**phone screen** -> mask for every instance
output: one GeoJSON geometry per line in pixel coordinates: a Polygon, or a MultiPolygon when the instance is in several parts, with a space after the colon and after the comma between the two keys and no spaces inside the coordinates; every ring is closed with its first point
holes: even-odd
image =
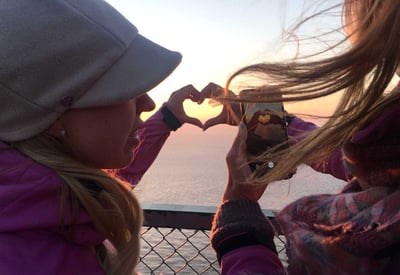
{"type": "MultiPolygon", "coordinates": [[[[248,131],[248,135],[246,143],[249,160],[260,155],[270,149],[287,141],[288,139],[286,118],[284,111],[283,103],[264,103],[259,102],[255,103],[243,103],[242,105],[243,119],[248,131]]],[[[250,162],[250,166],[253,171],[260,165],[260,163],[254,162],[250,162]]],[[[272,161],[267,164],[267,170],[271,169],[277,164],[272,161]]],[[[284,145],[281,149],[286,148],[288,145],[284,145]]]]}

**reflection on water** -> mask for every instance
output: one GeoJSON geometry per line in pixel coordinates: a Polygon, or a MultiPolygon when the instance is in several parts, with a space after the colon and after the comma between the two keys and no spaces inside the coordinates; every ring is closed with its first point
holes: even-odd
{"type": "MultiPolygon", "coordinates": [[[[172,134],[155,162],[134,191],[141,202],[193,205],[218,206],[227,180],[227,173],[225,161],[225,156],[228,151],[237,132],[236,127],[228,126],[214,127],[205,132],[192,126],[185,126],[177,132],[172,134]]],[[[330,176],[317,173],[309,167],[303,166],[297,170],[297,174],[289,180],[277,182],[270,185],[260,201],[263,208],[274,209],[280,209],[292,201],[305,195],[337,192],[345,183],[330,176]]],[[[169,243],[165,243],[155,248],[165,255],[170,255],[174,253],[174,248],[182,246],[180,253],[187,259],[191,258],[196,251],[191,245],[185,246],[185,238],[178,234],[169,236],[169,243]]],[[[171,267],[178,268],[184,265],[184,259],[178,255],[168,258],[168,263],[171,267]]],[[[197,238],[192,240],[196,247],[206,247],[210,243],[208,238],[197,238]]],[[[152,245],[159,243],[159,234],[145,236],[152,245]]],[[[157,270],[155,274],[174,274],[169,268],[164,266],[157,270]]],[[[161,262],[160,257],[152,252],[147,260],[156,263],[161,262]]],[[[148,244],[142,243],[142,253],[146,253],[150,248],[148,244]]],[[[193,262],[194,270],[201,270],[205,268],[200,262],[198,266],[193,262]]],[[[183,270],[178,274],[193,274],[189,268],[183,270]]],[[[203,252],[212,256],[214,252],[209,247],[203,252]]],[[[138,270],[146,274],[146,268],[139,266],[138,270]]],[[[208,271],[204,274],[219,274],[214,271],[208,271]]],[[[285,259],[285,255],[280,255],[281,259],[285,259]]]]}
{"type": "MultiPolygon", "coordinates": [[[[236,127],[230,126],[222,126],[211,128],[205,132],[191,125],[184,126],[179,131],[172,133],[156,160],[134,191],[141,202],[215,206],[219,204],[227,179],[227,171],[225,161],[225,156],[231,146],[237,131],[236,127]]],[[[302,166],[298,170],[296,175],[289,180],[277,182],[270,185],[260,201],[263,208],[280,209],[290,202],[305,195],[338,192],[345,183],[329,175],[318,173],[306,166],[302,166]]]]}

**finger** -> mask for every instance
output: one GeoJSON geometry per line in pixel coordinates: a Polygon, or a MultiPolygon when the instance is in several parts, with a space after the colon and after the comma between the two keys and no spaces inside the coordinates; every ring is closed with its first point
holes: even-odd
{"type": "Polygon", "coordinates": [[[243,158],[247,161],[247,157],[245,157],[246,144],[247,132],[246,125],[245,127],[244,123],[240,123],[238,129],[238,133],[236,137],[233,142],[232,146],[227,156],[227,162],[229,157],[229,159],[235,159],[237,155],[238,156],[240,156],[242,160],[243,158]]]}
{"type": "Polygon", "coordinates": [[[190,97],[191,94],[199,93],[199,92],[193,85],[189,84],[172,93],[170,97],[170,102],[171,100],[173,101],[177,100],[178,101],[182,101],[190,97]]]}
{"type": "Polygon", "coordinates": [[[226,115],[224,111],[222,111],[219,115],[206,121],[204,124],[203,129],[204,131],[213,126],[226,123],[226,115]]]}
{"type": "Polygon", "coordinates": [[[196,90],[194,90],[190,92],[187,97],[189,99],[193,102],[200,104],[204,101],[204,98],[202,98],[201,93],[196,90]]]}
{"type": "Polygon", "coordinates": [[[244,131],[240,128],[244,126],[244,125],[239,126],[239,131],[233,143],[231,148],[226,157],[226,162],[228,167],[229,179],[225,196],[236,196],[239,194],[233,195],[239,190],[243,188],[237,185],[241,183],[243,184],[247,183],[252,173],[250,167],[248,166],[247,159],[245,152],[246,148],[245,140],[247,135],[245,128],[244,131]]]}
{"type": "Polygon", "coordinates": [[[223,200],[243,199],[247,199],[257,201],[261,198],[266,189],[267,185],[256,185],[248,182],[251,177],[252,173],[250,168],[247,164],[246,149],[246,145],[247,131],[246,127],[243,122],[239,124],[239,130],[237,135],[234,141],[231,149],[227,156],[227,160],[229,175],[229,180],[223,195],[223,200]]]}
{"type": "Polygon", "coordinates": [[[167,102],[168,108],[176,115],[179,120],[183,121],[184,116],[186,115],[184,110],[183,103],[186,99],[191,99],[195,101],[198,101],[200,97],[200,93],[192,86],[194,85],[188,85],[172,93],[170,97],[167,102]]]}
{"type": "Polygon", "coordinates": [[[246,160],[247,162],[246,151],[246,146],[247,132],[247,128],[243,122],[242,121],[239,125],[238,138],[238,146],[240,155],[242,155],[246,160]]]}
{"type": "Polygon", "coordinates": [[[215,118],[213,118],[208,120],[204,123],[203,127],[203,131],[206,131],[207,129],[220,124],[222,123],[220,122],[215,118]]]}
{"type": "Polygon", "coordinates": [[[210,83],[200,91],[201,94],[203,98],[210,98],[219,96],[223,94],[224,90],[222,87],[216,84],[211,82],[212,83],[210,83]]]}
{"type": "Polygon", "coordinates": [[[203,123],[199,120],[197,118],[191,117],[187,117],[186,119],[186,123],[187,123],[191,124],[200,128],[203,128],[203,123]]]}

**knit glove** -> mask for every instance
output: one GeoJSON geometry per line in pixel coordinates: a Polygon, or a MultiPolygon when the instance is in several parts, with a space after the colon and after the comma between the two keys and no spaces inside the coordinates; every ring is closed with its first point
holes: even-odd
{"type": "Polygon", "coordinates": [[[214,250],[216,251],[219,263],[224,254],[241,247],[251,245],[264,245],[276,253],[277,253],[273,238],[274,240],[274,230],[270,221],[265,216],[257,202],[250,200],[234,200],[230,201],[226,201],[220,205],[213,219],[211,234],[211,244],[214,250]]]}

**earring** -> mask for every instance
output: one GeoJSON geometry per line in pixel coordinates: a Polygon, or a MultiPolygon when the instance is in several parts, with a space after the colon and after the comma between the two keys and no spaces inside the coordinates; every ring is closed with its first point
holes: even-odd
{"type": "Polygon", "coordinates": [[[61,129],[60,132],[61,136],[64,138],[66,135],[66,130],[65,129],[61,129]]]}

